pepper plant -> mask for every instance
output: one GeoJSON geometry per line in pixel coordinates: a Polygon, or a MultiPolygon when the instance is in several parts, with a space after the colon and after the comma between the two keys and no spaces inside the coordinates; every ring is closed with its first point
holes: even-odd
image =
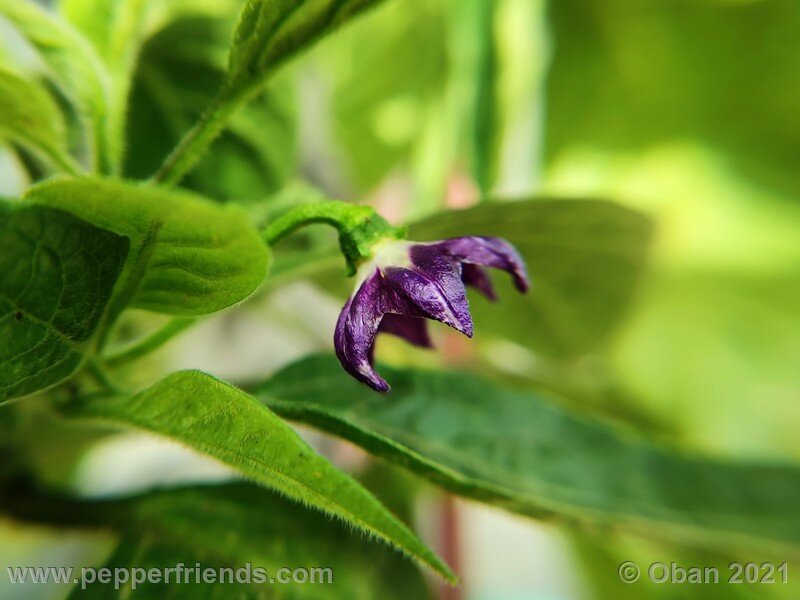
{"type": "MultiPolygon", "coordinates": [[[[382,471],[396,464],[449,492],[533,518],[555,518],[571,528],[613,527],[715,547],[738,539],[757,546],[800,542],[795,512],[800,496],[797,468],[741,464],[684,454],[572,409],[586,397],[560,378],[515,383],[484,365],[484,373],[385,366],[375,369],[375,335],[384,331],[422,348],[432,347],[427,320],[439,321],[472,338],[500,339],[529,348],[568,380],[569,369],[599,344],[621,315],[644,263],[650,228],[644,216],[612,203],[594,200],[529,199],[483,203],[469,210],[435,212],[416,222],[392,224],[359,199],[332,200],[306,186],[287,203],[279,167],[254,161],[243,144],[262,144],[279,159],[295,150],[263,119],[280,96],[269,85],[294,56],[380,2],[376,0],[117,0],[62,0],[53,11],[26,0],[0,0],[0,15],[32,49],[40,66],[32,70],[8,60],[0,68],[0,132],[31,181],[21,196],[0,201],[0,511],[17,521],[113,531],[115,547],[106,564],[151,566],[196,561],[221,565],[323,565],[335,568],[335,586],[281,588],[292,597],[420,597],[429,593],[413,562],[453,585],[459,576],[411,530],[405,504],[390,503],[385,486],[358,480],[313,450],[285,420],[305,423],[352,442],[379,458],[382,471]],[[308,276],[353,286],[330,341],[335,353],[314,354],[257,381],[228,382],[202,371],[155,372],[147,359],[169,341],[211,315],[268,294],[284,283],[308,276]],[[66,476],[89,447],[119,431],[150,432],[217,460],[241,477],[241,482],[167,488],[106,500],[76,496],[66,476]],[[339,252],[305,232],[319,222],[336,228],[339,252]],[[678,481],[693,481],[692,495],[677,493],[678,481]],[[511,275],[493,284],[486,266],[511,275]],[[187,120],[199,100],[204,103],[195,122],[187,120]],[[241,202],[234,189],[261,197],[241,202]],[[232,39],[224,26],[237,14],[232,39]],[[213,62],[227,44],[227,62],[213,62]],[[467,297],[467,287],[486,297],[467,297]],[[185,70],[191,60],[206,66],[185,70]]],[[[475,174],[482,189],[490,171],[478,128],[475,174]]],[[[259,588],[241,585],[241,597],[261,597],[259,588]]],[[[175,587],[171,597],[192,597],[196,590],[175,587]]]]}

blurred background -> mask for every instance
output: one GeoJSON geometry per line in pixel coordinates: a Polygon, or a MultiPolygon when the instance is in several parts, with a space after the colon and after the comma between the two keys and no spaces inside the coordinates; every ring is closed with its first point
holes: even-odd
{"type": "MultiPolygon", "coordinates": [[[[259,100],[243,110],[186,184],[215,198],[247,202],[257,212],[267,196],[283,204],[312,186],[326,196],[374,203],[392,222],[415,220],[444,209],[470,206],[487,197],[499,202],[538,197],[609,199],[642,211],[654,220],[654,232],[643,275],[631,298],[589,352],[560,357],[490,331],[467,343],[437,327],[439,354],[414,351],[392,339],[379,342],[378,357],[393,363],[463,365],[487,374],[558,387],[577,409],[604,415],[687,451],[746,460],[800,461],[800,182],[800,4],[793,0],[390,0],[283,69],[259,100]]],[[[542,524],[424,488],[417,510],[418,528],[456,567],[465,582],[459,590],[439,590],[444,597],[489,600],[616,598],[794,598],[797,585],[759,587],[622,586],[615,573],[622,560],[708,565],[755,557],[725,555],[615,532],[576,531],[554,524],[542,524]]],[[[330,349],[333,326],[350,282],[330,283],[324,275],[280,281],[283,258],[277,252],[276,283],[245,308],[216,317],[168,346],[158,366],[197,367],[236,381],[260,376],[316,349],[330,349]]],[[[147,177],[207,103],[223,70],[237,0],[212,0],[208,17],[184,19],[158,31],[144,46],[133,92],[127,175],[147,177]]],[[[193,481],[228,476],[220,467],[151,439],[123,436],[83,458],[76,484],[89,493],[104,494],[165,481],[165,475],[193,481]]],[[[0,563],[80,564],[103,551],[104,540],[60,537],[0,520],[0,563]]],[[[0,147],[0,194],[18,196],[28,184],[18,154],[0,147]]],[[[341,465],[363,470],[369,459],[348,445],[306,431],[313,443],[341,465]]],[[[0,56],[36,68],[35,59],[10,28],[0,22],[0,56]]],[[[1,598],[35,597],[8,584],[1,573],[1,598]]],[[[324,246],[328,232],[311,232],[309,239],[324,246]]],[[[63,590],[36,590],[40,597],[62,597],[63,590]]]]}

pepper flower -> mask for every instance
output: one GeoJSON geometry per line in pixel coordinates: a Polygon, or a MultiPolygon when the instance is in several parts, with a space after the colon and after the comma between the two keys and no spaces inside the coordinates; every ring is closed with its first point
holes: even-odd
{"type": "Polygon", "coordinates": [[[374,369],[373,351],[376,335],[380,332],[396,335],[417,346],[432,347],[425,319],[442,322],[471,338],[473,334],[473,324],[464,287],[470,285],[492,300],[497,299],[484,266],[508,271],[520,292],[527,292],[529,283],[524,262],[514,247],[502,238],[467,236],[426,243],[405,241],[405,229],[391,226],[371,208],[338,201],[326,201],[300,205],[290,210],[267,227],[262,234],[266,242],[271,246],[301,227],[314,223],[333,225],[339,232],[340,247],[346,261],[348,275],[357,275],[355,290],[344,306],[337,323],[334,336],[335,351],[343,368],[356,379],[381,392],[389,391],[389,385],[374,369]]]}
{"type": "Polygon", "coordinates": [[[373,351],[376,335],[380,332],[396,335],[417,346],[432,347],[425,319],[442,322],[469,337],[473,336],[473,324],[466,295],[465,285],[470,285],[492,300],[496,298],[490,279],[483,267],[502,269],[510,273],[518,290],[526,293],[529,284],[524,263],[515,248],[503,239],[492,237],[459,237],[431,243],[416,243],[404,241],[388,241],[375,248],[374,258],[360,266],[354,293],[344,306],[337,323],[334,336],[336,354],[344,369],[358,380],[381,392],[389,391],[389,384],[374,370],[373,351]]]}

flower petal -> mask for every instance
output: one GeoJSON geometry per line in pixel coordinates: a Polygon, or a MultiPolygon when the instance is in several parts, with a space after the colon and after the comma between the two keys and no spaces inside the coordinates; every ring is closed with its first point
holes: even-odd
{"type": "Polygon", "coordinates": [[[337,322],[334,337],[334,343],[336,354],[343,368],[354,377],[378,391],[389,391],[388,383],[376,373],[372,363],[372,347],[383,315],[384,293],[381,274],[376,270],[374,274],[365,279],[352,298],[345,304],[337,322]]]}
{"type": "Polygon", "coordinates": [[[381,321],[378,332],[382,332],[400,337],[413,345],[426,348],[432,348],[432,343],[428,333],[427,324],[424,318],[407,316],[391,313],[386,313],[381,321]]]}
{"type": "Polygon", "coordinates": [[[529,281],[524,261],[514,247],[509,243],[501,238],[493,237],[468,236],[443,240],[428,245],[428,247],[437,249],[463,262],[505,270],[511,274],[518,290],[525,293],[529,287],[529,281]]]}
{"type": "Polygon", "coordinates": [[[412,263],[412,268],[389,267],[384,270],[384,277],[389,286],[394,290],[416,310],[416,315],[440,321],[471,337],[473,333],[473,324],[468,305],[464,285],[461,279],[461,268],[457,261],[425,245],[416,245],[411,247],[409,253],[412,263]]]}
{"type": "Polygon", "coordinates": [[[486,271],[480,266],[470,263],[464,263],[462,266],[462,280],[465,284],[475,288],[491,301],[496,301],[497,297],[492,283],[486,271]]]}

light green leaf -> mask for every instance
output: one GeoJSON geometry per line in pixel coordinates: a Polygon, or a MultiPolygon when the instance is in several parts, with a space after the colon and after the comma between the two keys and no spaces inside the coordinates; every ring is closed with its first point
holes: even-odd
{"type": "Polygon", "coordinates": [[[131,260],[126,268],[126,282],[117,302],[136,307],[171,314],[195,315],[213,312],[237,303],[252,293],[265,277],[269,259],[269,251],[246,212],[234,206],[224,206],[193,195],[105,179],[63,179],[50,180],[32,188],[25,197],[30,202],[67,211],[97,226],[130,238],[132,243],[131,260]]]}
{"type": "Polygon", "coordinates": [[[229,68],[226,83],[227,94],[234,95],[241,91],[256,88],[279,66],[294,55],[310,46],[324,36],[366,10],[379,4],[382,0],[306,0],[299,2],[291,0],[248,0],[243,10],[231,49],[229,68]]]}
{"type": "Polygon", "coordinates": [[[158,492],[119,502],[97,502],[96,509],[111,526],[121,530],[125,537],[106,567],[174,568],[179,562],[192,567],[199,561],[203,567],[242,569],[249,563],[251,574],[255,568],[264,568],[266,577],[277,580],[279,569],[305,569],[318,580],[327,581],[327,574],[311,569],[330,569],[330,583],[256,583],[251,585],[225,584],[142,584],[134,591],[128,587],[114,592],[111,585],[94,584],[84,591],[74,589],[72,598],[163,598],[167,588],[169,598],[260,598],[270,586],[284,598],[371,600],[379,588],[384,599],[430,598],[421,574],[399,554],[384,546],[356,536],[343,525],[252,485],[235,483],[219,486],[205,486],[158,492]]]}
{"type": "Polygon", "coordinates": [[[56,167],[64,171],[73,173],[79,170],[65,146],[66,130],[63,116],[51,95],[41,86],[0,67],[0,138],[5,137],[24,146],[46,158],[56,167]]]}
{"type": "Polygon", "coordinates": [[[280,415],[315,425],[350,440],[373,453],[410,468],[454,492],[534,517],[557,517],[583,524],[608,524],[654,535],[706,544],[745,543],[800,548],[800,520],[796,508],[800,502],[800,467],[785,465],[726,462],[684,455],[602,422],[579,416],[533,392],[509,390],[467,374],[403,371],[380,367],[393,389],[389,396],[379,395],[345,375],[334,357],[316,356],[294,364],[254,390],[255,395],[280,415]]]}
{"type": "Polygon", "coordinates": [[[60,211],[0,201],[0,341],[0,402],[26,395],[53,385],[70,376],[80,365],[106,309],[115,283],[123,267],[129,248],[129,240],[110,232],[101,230],[60,211]]]}
{"type": "Polygon", "coordinates": [[[28,0],[0,0],[0,16],[9,20],[39,53],[48,68],[48,74],[63,90],[67,97],[75,103],[89,130],[90,142],[101,161],[106,154],[108,143],[105,120],[108,114],[109,80],[102,64],[90,45],[67,23],[28,0]]]}
{"type": "Polygon", "coordinates": [[[178,372],[131,398],[127,397],[87,399],[70,410],[73,416],[147,431],[167,437],[219,460],[260,485],[277,490],[287,497],[341,519],[346,523],[399,549],[421,564],[427,565],[449,580],[453,580],[452,573],[418,538],[365,489],[312,450],[289,426],[249,395],[206,374],[198,372],[178,372]]]}
{"type": "Polygon", "coordinates": [[[442,213],[411,226],[409,237],[418,240],[428,240],[465,235],[485,235],[505,238],[517,247],[525,259],[533,286],[528,295],[521,295],[512,288],[506,277],[497,277],[500,306],[474,294],[470,301],[477,337],[489,334],[503,335],[540,353],[561,358],[575,357],[590,350],[603,340],[624,313],[644,263],[650,232],[648,220],[639,213],[612,203],[599,201],[533,200],[493,204],[463,211],[442,213]]]}

